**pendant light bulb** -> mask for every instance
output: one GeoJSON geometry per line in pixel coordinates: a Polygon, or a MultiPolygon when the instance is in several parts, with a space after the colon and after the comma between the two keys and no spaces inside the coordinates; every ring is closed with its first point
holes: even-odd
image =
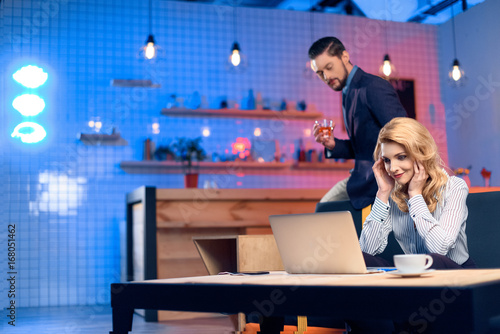
{"type": "Polygon", "coordinates": [[[457,59],[455,59],[452,66],[451,74],[451,78],[455,81],[459,81],[462,77],[462,71],[461,71],[459,63],[457,59]]]}
{"type": "Polygon", "coordinates": [[[157,48],[153,35],[149,35],[145,45],[144,48],[144,55],[146,59],[150,60],[156,57],[157,53],[157,48]]]}
{"type": "Polygon", "coordinates": [[[232,48],[232,52],[230,56],[230,61],[232,65],[236,67],[237,66],[240,64],[241,60],[239,44],[236,42],[235,41],[232,48]]]}
{"type": "Polygon", "coordinates": [[[455,22],[454,17],[453,6],[451,6],[451,26],[453,37],[453,47],[454,59],[450,70],[448,74],[449,77],[448,82],[452,87],[459,87],[465,85],[467,81],[467,78],[464,71],[459,62],[457,58],[456,36],[455,29],[455,22]]]}
{"type": "Polygon", "coordinates": [[[248,64],[246,55],[241,53],[241,51],[238,41],[238,35],[237,31],[238,27],[237,20],[237,9],[238,1],[235,1],[233,7],[232,30],[234,34],[234,41],[232,45],[230,55],[226,59],[226,63],[225,67],[227,71],[235,73],[240,73],[246,70],[248,64]]]}
{"type": "Polygon", "coordinates": [[[152,0],[149,0],[149,4],[148,9],[149,14],[148,16],[149,20],[148,24],[149,28],[149,34],[145,43],[139,50],[139,58],[144,59],[151,61],[159,56],[157,55],[161,49],[157,44],[152,33],[152,0]]]}
{"type": "Polygon", "coordinates": [[[465,73],[458,60],[458,59],[455,58],[452,64],[451,68],[449,72],[449,84],[454,87],[459,87],[465,85],[467,80],[465,73]]]}
{"type": "Polygon", "coordinates": [[[392,71],[391,70],[391,64],[389,60],[384,60],[383,66],[383,70],[382,70],[384,75],[388,77],[390,76],[392,71]]]}
{"type": "Polygon", "coordinates": [[[235,50],[233,50],[233,52],[231,56],[231,62],[233,65],[234,66],[238,66],[240,64],[241,58],[239,54],[239,51],[235,50]]]}
{"type": "Polygon", "coordinates": [[[396,74],[396,70],[394,66],[391,62],[390,58],[388,54],[387,53],[384,57],[383,63],[380,67],[379,71],[380,75],[382,75],[387,78],[390,77],[394,77],[396,74]]]}

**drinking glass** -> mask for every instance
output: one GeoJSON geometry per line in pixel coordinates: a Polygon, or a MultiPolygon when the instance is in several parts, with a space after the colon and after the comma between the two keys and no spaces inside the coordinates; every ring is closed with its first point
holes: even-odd
{"type": "Polygon", "coordinates": [[[319,132],[323,134],[323,137],[327,138],[331,136],[332,135],[333,127],[333,120],[330,120],[324,119],[320,121],[316,120],[315,123],[319,125],[319,132]]]}

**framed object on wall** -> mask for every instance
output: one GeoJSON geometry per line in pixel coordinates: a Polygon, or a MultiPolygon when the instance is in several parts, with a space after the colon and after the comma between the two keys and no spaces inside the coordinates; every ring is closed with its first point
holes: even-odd
{"type": "Polygon", "coordinates": [[[407,112],[409,117],[416,119],[416,115],[415,92],[415,87],[414,80],[406,79],[388,79],[395,89],[398,95],[403,106],[407,112]]]}

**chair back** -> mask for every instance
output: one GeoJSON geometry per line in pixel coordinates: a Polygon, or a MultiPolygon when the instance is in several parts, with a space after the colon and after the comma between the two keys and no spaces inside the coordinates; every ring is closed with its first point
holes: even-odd
{"type": "Polygon", "coordinates": [[[479,268],[500,268],[500,224],[498,215],[495,208],[500,205],[500,190],[494,192],[470,193],[467,199],[468,215],[466,229],[468,247],[470,256],[476,263],[479,268]]]}

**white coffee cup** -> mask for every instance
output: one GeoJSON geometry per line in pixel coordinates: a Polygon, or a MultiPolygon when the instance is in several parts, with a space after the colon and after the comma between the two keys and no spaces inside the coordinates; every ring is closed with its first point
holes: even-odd
{"type": "Polygon", "coordinates": [[[401,255],[394,255],[394,264],[398,271],[404,273],[417,273],[422,272],[427,269],[432,265],[433,261],[432,257],[430,255],[422,254],[403,254],[401,255]]]}

